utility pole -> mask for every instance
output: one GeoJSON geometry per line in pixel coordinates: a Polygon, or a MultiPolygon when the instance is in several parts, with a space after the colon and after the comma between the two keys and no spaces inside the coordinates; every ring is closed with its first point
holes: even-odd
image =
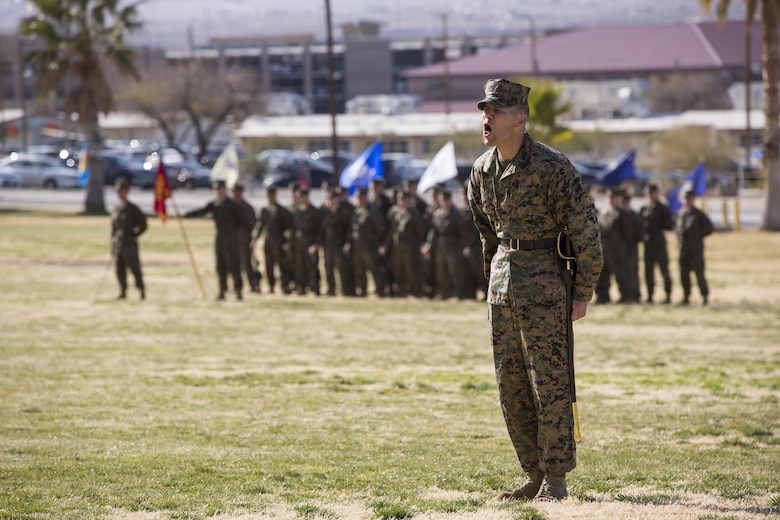
{"type": "Polygon", "coordinates": [[[752,30],[753,20],[751,19],[746,21],[745,28],[745,68],[744,72],[745,90],[745,114],[746,118],[745,141],[745,164],[750,166],[751,160],[751,142],[752,138],[751,125],[751,89],[752,55],[751,51],[752,37],[752,30]]]}
{"type": "Polygon", "coordinates": [[[449,70],[448,49],[449,45],[448,40],[448,33],[447,14],[443,13],[441,16],[442,20],[442,56],[444,72],[444,93],[443,91],[444,100],[445,114],[450,114],[451,110],[450,74],[449,70]]]}
{"type": "Polygon", "coordinates": [[[330,0],[325,0],[327,37],[327,57],[328,77],[329,99],[329,108],[331,119],[331,144],[333,156],[334,181],[338,182],[340,177],[341,172],[338,153],[338,141],[336,123],[337,108],[336,103],[335,68],[333,49],[332,21],[331,14],[330,0]]]}

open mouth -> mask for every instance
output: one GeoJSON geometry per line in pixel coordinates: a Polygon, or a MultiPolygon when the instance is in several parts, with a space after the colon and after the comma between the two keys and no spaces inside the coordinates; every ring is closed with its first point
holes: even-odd
{"type": "Polygon", "coordinates": [[[488,137],[492,132],[490,125],[486,124],[484,124],[483,127],[483,136],[488,137]]]}

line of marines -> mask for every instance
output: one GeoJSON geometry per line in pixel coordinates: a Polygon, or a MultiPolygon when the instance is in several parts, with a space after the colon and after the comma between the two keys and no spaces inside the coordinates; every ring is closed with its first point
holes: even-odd
{"type": "Polygon", "coordinates": [[[612,278],[617,285],[620,296],[618,303],[631,304],[640,303],[639,251],[638,244],[643,243],[644,275],[647,295],[645,300],[648,304],[654,302],[656,267],[660,271],[665,295],[664,304],[671,303],[672,282],[669,270],[669,260],[665,232],[674,230],[678,238],[680,279],[683,291],[683,298],[678,304],[689,305],[692,290],[690,272],[695,274],[704,306],[708,303],[709,289],[704,271],[704,238],[713,232],[713,225],[707,215],[695,206],[696,193],[690,190],[685,193],[685,204],[675,216],[667,205],[661,201],[658,186],[652,183],[647,190],[647,202],[638,213],[631,208],[631,197],[628,192],[619,188],[611,191],[609,208],[599,216],[604,256],[604,265],[596,289],[596,304],[610,303],[610,289],[612,278]]]}
{"type": "MultiPolygon", "coordinates": [[[[462,201],[456,206],[451,191],[437,184],[430,204],[417,194],[417,182],[409,179],[400,189],[386,190],[382,179],[375,179],[370,188],[357,189],[353,198],[341,187],[327,187],[327,201],[319,208],[311,203],[308,189],[292,185],[293,200],[290,209],[278,202],[276,188],[267,188],[267,203],[258,213],[244,197],[244,185],[235,184],[229,197],[224,181],[214,183],[215,198],[204,206],[185,213],[184,218],[211,215],[216,229],[214,248],[219,287],[217,300],[225,300],[230,277],[237,300],[243,298],[244,277],[253,293],[260,293],[263,273],[269,292],[367,297],[370,286],[378,297],[411,297],[474,299],[485,299],[487,282],[483,274],[480,238],[466,204],[464,190],[457,190],[462,201]],[[262,247],[263,270],[256,254],[259,243],[262,247]]],[[[665,232],[674,230],[678,238],[680,279],[683,291],[682,305],[690,304],[692,272],[695,276],[704,306],[708,304],[709,288],[705,274],[704,238],[714,231],[709,217],[695,206],[695,192],[685,192],[685,204],[675,217],[667,205],[660,200],[658,185],[649,185],[646,203],[638,213],[631,208],[629,192],[621,189],[611,190],[609,208],[599,216],[605,263],[596,288],[596,304],[609,303],[612,280],[618,285],[619,303],[631,304],[640,302],[639,243],[643,244],[644,275],[647,303],[654,302],[656,267],[661,273],[666,304],[671,302],[672,285],[665,232]]],[[[143,300],[144,286],[136,238],[147,229],[146,218],[137,206],[127,200],[128,184],[117,185],[120,202],[112,216],[112,252],[122,300],[126,297],[127,271],[131,271],[143,300]]]]}
{"type": "Polygon", "coordinates": [[[260,293],[264,273],[268,291],[287,294],[365,297],[372,291],[379,297],[423,297],[443,299],[485,299],[486,281],[482,272],[481,243],[470,213],[465,207],[465,191],[458,190],[461,205],[455,205],[453,192],[441,185],[435,186],[431,204],[417,194],[417,183],[411,179],[395,190],[386,190],[383,179],[375,179],[369,188],[358,188],[352,196],[342,187],[326,187],[326,202],[320,207],[312,205],[308,188],[291,185],[293,200],[289,208],[279,203],[275,187],[266,189],[267,202],[258,213],[244,197],[244,186],[235,184],[230,198],[225,182],[214,183],[215,198],[203,207],[184,213],[184,217],[211,215],[216,227],[215,250],[219,287],[218,300],[225,300],[230,277],[237,300],[241,299],[245,278],[253,293],[260,293]],[[255,253],[262,242],[262,269],[255,253]]]}

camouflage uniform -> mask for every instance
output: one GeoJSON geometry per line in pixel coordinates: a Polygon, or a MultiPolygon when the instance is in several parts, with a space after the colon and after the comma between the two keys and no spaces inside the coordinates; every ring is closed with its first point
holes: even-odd
{"type": "Polygon", "coordinates": [[[243,285],[240,264],[237,230],[242,218],[239,208],[234,200],[227,198],[222,201],[216,199],[207,203],[204,207],[187,212],[183,217],[192,217],[210,214],[216,226],[215,247],[216,267],[219,283],[219,298],[222,299],[227,289],[227,282],[228,274],[232,276],[234,288],[238,297],[240,298],[243,285]]]}
{"type": "MultiPolygon", "coordinates": [[[[465,245],[468,249],[468,255],[463,256],[464,288],[466,292],[466,297],[475,300],[480,292],[484,296],[487,292],[487,279],[483,271],[483,264],[482,251],[479,231],[474,224],[470,210],[460,211],[463,221],[463,227],[467,236],[465,245]]],[[[468,194],[464,194],[465,199],[468,194]]]]}
{"type": "Polygon", "coordinates": [[[306,293],[307,288],[316,295],[320,295],[319,248],[318,242],[321,236],[322,216],[320,210],[312,205],[299,203],[293,212],[294,236],[292,245],[293,257],[293,271],[296,291],[300,296],[306,293]]]}
{"type": "Polygon", "coordinates": [[[252,233],[256,224],[256,215],[253,207],[247,200],[242,199],[235,201],[238,206],[240,217],[236,230],[239,250],[239,258],[240,268],[245,274],[253,292],[259,292],[259,283],[260,275],[256,268],[256,263],[252,246],[252,233]]]}
{"type": "Polygon", "coordinates": [[[462,268],[463,250],[468,239],[459,211],[450,202],[434,210],[432,215],[431,226],[426,240],[433,254],[432,259],[434,271],[434,280],[437,293],[444,300],[456,295],[460,299],[465,298],[464,279],[462,268]]]}
{"type": "Polygon", "coordinates": [[[642,239],[643,233],[643,222],[641,216],[629,207],[630,199],[629,197],[624,210],[628,218],[630,233],[626,245],[626,273],[627,293],[623,301],[625,303],[637,303],[640,299],[639,265],[638,244],[642,239]]]}
{"type": "MultiPolygon", "coordinates": [[[[332,199],[331,203],[322,207],[322,235],[319,242],[323,244],[324,265],[327,287],[327,295],[336,295],[336,273],[338,272],[342,295],[352,295],[354,291],[351,272],[347,257],[343,251],[350,229],[351,218],[354,208],[349,202],[332,199]]],[[[337,198],[335,193],[331,198],[337,198]]]]}
{"type": "Polygon", "coordinates": [[[676,229],[679,241],[679,263],[681,283],[684,295],[683,303],[688,303],[691,291],[690,271],[694,271],[699,289],[706,305],[709,293],[708,284],[705,276],[704,247],[704,238],[713,232],[713,227],[712,223],[706,214],[694,206],[690,209],[682,208],[677,216],[676,229]]]}
{"type": "Polygon", "coordinates": [[[487,299],[499,396],[508,431],[523,470],[531,475],[540,472],[564,474],[574,468],[576,463],[572,410],[569,389],[566,289],[561,277],[559,260],[554,247],[512,249],[507,243],[508,239],[546,241],[568,228],[577,262],[577,271],[573,294],[575,300],[586,302],[591,299],[602,264],[599,229],[594,206],[580,177],[565,156],[525,135],[519,153],[500,172],[496,148],[489,150],[474,163],[469,180],[469,203],[482,240],[485,276],[489,279],[487,299]]]}
{"type": "Polygon", "coordinates": [[[136,287],[141,291],[142,299],[144,295],[144,284],[138,249],[137,237],[147,230],[147,219],[139,207],[129,201],[125,204],[116,206],[112,214],[111,224],[112,234],[112,255],[114,256],[116,276],[120,286],[120,298],[124,297],[127,289],[127,269],[131,271],[134,277],[136,287]]]}
{"type": "Polygon", "coordinates": [[[420,245],[423,240],[425,227],[421,216],[415,207],[405,209],[400,205],[392,207],[388,213],[390,229],[386,236],[385,248],[393,251],[392,260],[393,277],[395,284],[395,292],[397,296],[403,297],[410,295],[417,297],[421,297],[421,264],[420,245]]]}
{"type": "Polygon", "coordinates": [[[371,273],[375,283],[377,295],[381,297],[385,297],[384,284],[379,281],[382,277],[377,264],[379,244],[385,233],[384,220],[376,211],[369,206],[357,206],[351,220],[351,230],[349,238],[350,250],[354,274],[356,294],[363,297],[367,296],[367,272],[371,273]]]}
{"type": "Polygon", "coordinates": [[[634,228],[629,216],[623,209],[612,207],[598,217],[603,243],[603,252],[604,264],[596,287],[597,303],[606,303],[610,301],[609,293],[611,284],[611,278],[613,275],[618,286],[622,301],[626,301],[630,292],[627,272],[628,252],[628,244],[633,240],[634,228]]]}
{"type": "Polygon", "coordinates": [[[664,288],[668,303],[671,294],[672,284],[669,268],[669,262],[665,232],[674,229],[673,216],[668,206],[660,202],[646,205],[640,211],[644,224],[644,270],[648,301],[652,301],[655,283],[654,269],[657,264],[664,281],[664,288]]]}
{"type": "Polygon", "coordinates": [[[274,201],[261,209],[258,221],[258,226],[255,238],[259,238],[265,231],[265,237],[263,246],[265,270],[270,292],[274,292],[277,279],[276,272],[278,267],[282,291],[289,294],[292,279],[290,255],[285,249],[285,245],[289,242],[293,227],[293,218],[289,210],[274,201]]]}
{"type": "MultiPolygon", "coordinates": [[[[374,281],[377,288],[377,294],[381,296],[392,296],[393,277],[392,268],[392,258],[394,254],[393,250],[389,249],[384,255],[376,255],[374,263],[374,269],[372,273],[374,277],[374,281]]],[[[389,230],[388,213],[393,204],[389,196],[384,193],[384,182],[375,179],[372,186],[373,192],[373,198],[369,205],[375,213],[381,220],[381,230],[377,239],[379,244],[385,243],[386,235],[389,230]]]]}

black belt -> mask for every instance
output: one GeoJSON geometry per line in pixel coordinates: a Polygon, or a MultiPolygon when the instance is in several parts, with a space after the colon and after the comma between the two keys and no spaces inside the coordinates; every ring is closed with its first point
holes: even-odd
{"type": "Polygon", "coordinates": [[[535,240],[507,239],[500,239],[500,245],[507,247],[512,250],[527,250],[550,249],[557,247],[557,240],[556,236],[551,238],[547,238],[535,240]]]}

